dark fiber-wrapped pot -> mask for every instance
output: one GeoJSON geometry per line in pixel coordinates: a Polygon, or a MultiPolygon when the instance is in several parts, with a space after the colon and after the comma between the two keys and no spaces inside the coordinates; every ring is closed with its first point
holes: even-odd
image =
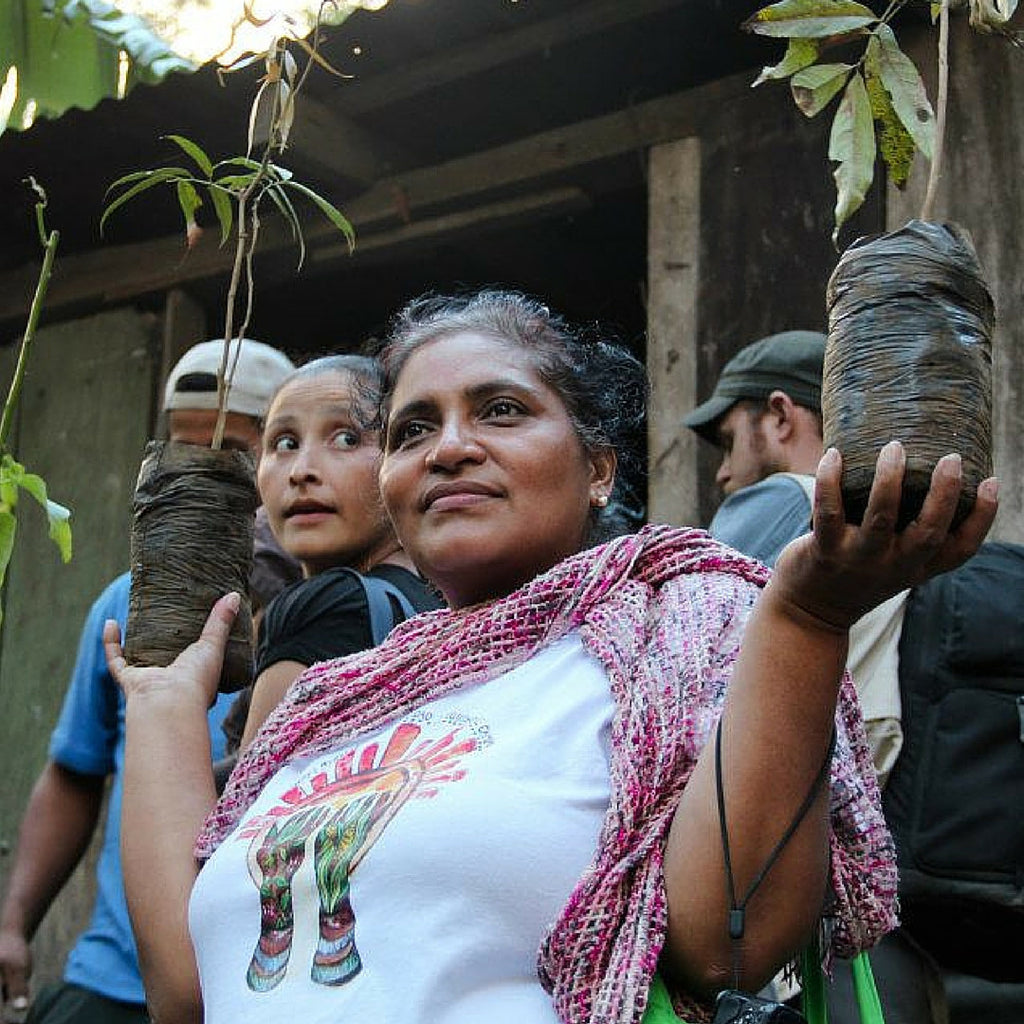
{"type": "Polygon", "coordinates": [[[857,241],[843,254],[829,282],[827,293],[829,327],[824,366],[822,404],[825,445],[837,447],[843,458],[843,499],[847,519],[859,523],[863,517],[879,451],[889,440],[900,440],[908,458],[899,521],[900,529],[916,516],[927,492],[935,463],[944,455],[957,451],[963,458],[963,488],[955,519],[959,523],[973,505],[978,484],[992,473],[991,339],[994,327],[994,306],[969,235],[958,226],[912,221],[896,232],[857,241]]]}
{"type": "Polygon", "coordinates": [[[131,583],[125,654],[131,664],[165,666],[184,648],[198,638],[213,603],[226,592],[237,591],[243,599],[230,636],[220,683],[221,691],[235,691],[251,682],[253,663],[252,622],[247,590],[252,563],[254,513],[258,502],[253,459],[246,451],[215,450],[193,445],[154,441],[147,445],[134,498],[131,543],[131,583]]]}

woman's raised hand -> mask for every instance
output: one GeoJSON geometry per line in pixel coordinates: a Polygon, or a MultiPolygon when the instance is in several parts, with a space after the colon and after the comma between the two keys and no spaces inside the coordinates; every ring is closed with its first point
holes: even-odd
{"type": "Polygon", "coordinates": [[[124,692],[126,697],[136,694],[153,693],[171,690],[182,696],[195,692],[209,707],[215,699],[226,647],[232,624],[239,608],[240,600],[238,593],[230,593],[220,598],[213,606],[199,638],[181,652],[173,662],[165,668],[133,666],[128,665],[124,657],[118,623],[113,620],[106,620],[103,633],[104,650],[109,670],[124,692]]]}
{"type": "Polygon", "coordinates": [[[892,595],[960,565],[975,552],[990,529],[997,510],[998,481],[992,477],[979,484],[974,508],[955,530],[951,526],[961,488],[961,458],[954,454],[943,457],[936,465],[926,499],[917,517],[900,532],[895,531],[906,459],[902,444],[893,440],[880,451],[867,507],[860,526],[845,522],[840,491],[842,460],[835,448],[827,451],[820,461],[816,477],[812,533],[793,541],[778,558],[772,588],[788,603],[827,626],[845,630],[863,614],[892,595]]]}

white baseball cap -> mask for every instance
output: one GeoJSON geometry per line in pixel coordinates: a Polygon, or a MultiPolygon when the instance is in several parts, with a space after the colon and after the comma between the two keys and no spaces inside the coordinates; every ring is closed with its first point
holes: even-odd
{"type": "MultiPolygon", "coordinates": [[[[286,355],[269,345],[249,339],[234,339],[231,343],[227,366],[228,376],[237,354],[238,360],[227,401],[227,411],[259,418],[264,415],[272,397],[280,385],[296,368],[286,355]]],[[[172,369],[166,382],[163,408],[165,412],[180,409],[217,409],[217,375],[223,359],[224,340],[216,339],[195,345],[186,352],[172,369]]]]}

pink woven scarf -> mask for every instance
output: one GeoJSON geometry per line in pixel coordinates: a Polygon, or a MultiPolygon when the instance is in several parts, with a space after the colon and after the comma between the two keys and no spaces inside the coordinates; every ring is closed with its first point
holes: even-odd
{"type": "MultiPolygon", "coordinates": [[[[573,629],[607,670],[616,711],[612,722],[611,798],[596,854],[540,948],[538,969],[561,1021],[639,1024],[664,940],[667,910],[662,871],[663,846],[680,794],[718,717],[749,611],[769,574],[762,565],[714,542],[702,531],[653,526],[567,559],[506,598],[471,608],[422,614],[399,626],[381,646],[350,657],[313,666],[294,685],[240,761],[196,843],[196,857],[206,859],[235,826],[276,771],[290,760],[335,749],[459,687],[477,685],[506,672],[573,629]]],[[[896,872],[892,844],[880,812],[878,792],[854,692],[848,678],[843,683],[837,715],[837,750],[831,773],[831,877],[834,899],[833,949],[844,957],[869,946],[895,925],[896,872]]],[[[707,1008],[688,1003],[691,1014],[702,1017],[707,1008]]]]}

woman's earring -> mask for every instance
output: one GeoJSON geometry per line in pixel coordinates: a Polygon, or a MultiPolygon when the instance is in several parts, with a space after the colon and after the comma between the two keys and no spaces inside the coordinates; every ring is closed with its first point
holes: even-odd
{"type": "Polygon", "coordinates": [[[603,508],[607,506],[609,502],[609,497],[605,494],[599,494],[592,497],[591,503],[598,508],[603,508]]]}

